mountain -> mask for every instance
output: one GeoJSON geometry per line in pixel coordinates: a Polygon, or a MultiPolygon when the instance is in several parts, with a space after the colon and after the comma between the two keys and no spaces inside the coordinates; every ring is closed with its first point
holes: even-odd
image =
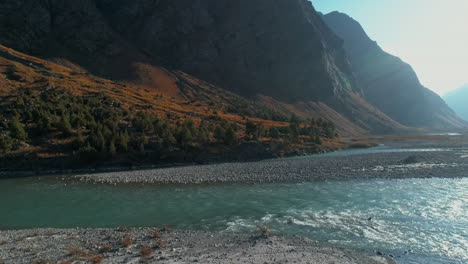
{"type": "Polygon", "coordinates": [[[227,90],[247,98],[305,119],[323,117],[334,122],[343,134],[388,133],[406,129],[362,98],[362,91],[356,83],[340,39],[327,27],[308,0],[279,0],[274,2],[267,0],[178,0],[146,0],[128,1],[120,0],[46,1],[24,0],[5,0],[0,3],[0,43],[21,52],[48,60],[104,78],[125,83],[141,89],[157,90],[166,96],[181,97],[179,86],[164,76],[184,72],[215,87],[227,90]]]}
{"type": "Polygon", "coordinates": [[[360,24],[352,18],[345,14],[337,12],[333,12],[322,16],[326,23],[338,36],[344,40],[344,47],[349,57],[359,87],[363,89],[365,99],[377,107],[388,116],[404,125],[414,127],[424,127],[432,129],[444,129],[459,128],[467,126],[466,122],[458,117],[455,113],[439,96],[422,85],[412,67],[399,58],[384,51],[375,41],[371,40],[360,24]]]}
{"type": "Polygon", "coordinates": [[[457,114],[465,120],[468,120],[468,106],[466,102],[467,102],[468,94],[468,84],[467,84],[463,86],[451,92],[450,92],[443,96],[444,99],[451,108],[454,109],[457,114]]]}

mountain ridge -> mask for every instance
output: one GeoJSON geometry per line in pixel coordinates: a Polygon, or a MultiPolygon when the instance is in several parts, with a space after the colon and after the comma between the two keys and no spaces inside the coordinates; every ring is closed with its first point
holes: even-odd
{"type": "Polygon", "coordinates": [[[363,88],[364,96],[367,100],[389,116],[404,125],[415,127],[424,127],[432,129],[462,128],[466,126],[466,122],[457,117],[454,111],[436,94],[421,84],[415,72],[411,66],[399,58],[384,51],[375,41],[371,40],[361,25],[349,15],[338,12],[332,12],[323,16],[329,27],[344,40],[344,46],[350,59],[359,86],[363,88]]]}
{"type": "Polygon", "coordinates": [[[444,95],[443,97],[449,106],[456,112],[465,120],[468,120],[468,108],[466,105],[466,98],[468,98],[468,83],[459,88],[444,95]]]}
{"type": "Polygon", "coordinates": [[[199,79],[247,97],[267,96],[283,103],[295,105],[315,105],[315,107],[295,108],[295,112],[305,118],[317,116],[316,106],[324,105],[336,112],[333,116],[338,120],[346,120],[348,133],[390,133],[407,129],[361,99],[361,90],[356,84],[340,40],[324,23],[311,4],[307,0],[277,1],[272,5],[268,0],[242,1],[170,1],[166,0],[112,1],[104,0],[72,1],[58,1],[6,0],[1,3],[0,20],[0,43],[23,52],[49,60],[76,65],[98,76],[135,85],[141,88],[154,89],[171,96],[178,96],[177,86],[166,84],[164,70],[185,72],[199,79]],[[27,10],[36,10],[32,14],[27,10]]]}

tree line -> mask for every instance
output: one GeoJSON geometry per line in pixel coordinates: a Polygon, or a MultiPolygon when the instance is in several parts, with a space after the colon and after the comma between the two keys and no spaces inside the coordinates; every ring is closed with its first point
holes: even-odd
{"type": "Polygon", "coordinates": [[[126,154],[151,152],[159,155],[176,151],[183,151],[188,152],[200,149],[209,144],[214,145],[224,145],[228,146],[244,142],[261,140],[265,138],[280,139],[293,143],[298,143],[306,141],[316,144],[322,144],[322,138],[332,138],[337,135],[333,123],[321,119],[301,120],[295,116],[290,117],[290,126],[265,128],[262,124],[248,119],[242,124],[235,123],[219,117],[203,120],[194,120],[190,118],[178,118],[171,115],[161,117],[155,113],[129,111],[116,100],[103,94],[94,94],[90,96],[76,96],[63,90],[49,88],[41,91],[21,90],[10,104],[1,105],[0,124],[0,152],[7,153],[14,149],[19,142],[27,142],[33,144],[44,144],[51,137],[60,137],[66,139],[71,139],[70,148],[74,154],[83,159],[90,159],[107,158],[120,154],[126,154]]]}

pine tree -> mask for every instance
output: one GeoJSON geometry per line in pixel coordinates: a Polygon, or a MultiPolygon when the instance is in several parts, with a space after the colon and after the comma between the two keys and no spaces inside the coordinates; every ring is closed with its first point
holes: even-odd
{"type": "Polygon", "coordinates": [[[292,124],[299,124],[301,121],[298,116],[297,116],[294,114],[293,114],[290,119],[289,122],[292,124]]]}
{"type": "Polygon", "coordinates": [[[256,137],[257,129],[257,125],[250,120],[247,120],[246,123],[245,128],[245,132],[248,138],[251,139],[255,137],[256,137]]]}
{"type": "Polygon", "coordinates": [[[69,121],[69,118],[65,115],[63,115],[60,120],[59,125],[59,129],[62,133],[66,137],[71,135],[72,133],[72,129],[71,125],[69,121]]]}
{"type": "Polygon", "coordinates": [[[102,134],[101,130],[97,129],[93,131],[92,130],[90,137],[90,143],[93,148],[100,152],[104,152],[106,148],[106,142],[104,137],[102,134]]]}
{"type": "Polygon", "coordinates": [[[257,139],[261,138],[265,136],[265,128],[262,124],[258,124],[257,126],[256,139],[257,139]]]}
{"type": "Polygon", "coordinates": [[[186,149],[192,145],[193,137],[191,132],[189,128],[185,126],[184,126],[178,135],[178,142],[180,146],[184,149],[186,149]]]}
{"type": "Polygon", "coordinates": [[[236,139],[236,135],[234,130],[231,125],[225,132],[224,141],[224,142],[226,145],[230,145],[233,144],[236,139]]]}
{"type": "Polygon", "coordinates": [[[314,141],[315,144],[318,145],[322,145],[322,141],[320,137],[319,136],[315,136],[314,141]]]}
{"type": "Polygon", "coordinates": [[[209,133],[206,127],[202,126],[201,126],[198,131],[198,135],[197,139],[200,144],[203,145],[209,142],[209,133]]]}
{"type": "Polygon", "coordinates": [[[109,155],[110,153],[113,157],[115,155],[117,151],[116,148],[115,143],[115,139],[112,139],[109,144],[109,155]]]}
{"type": "Polygon", "coordinates": [[[226,135],[226,130],[224,130],[221,126],[217,126],[215,129],[214,134],[215,139],[220,142],[224,142],[226,138],[225,139],[226,135]]]}
{"type": "Polygon", "coordinates": [[[24,96],[19,96],[21,95],[17,96],[16,103],[16,107],[20,108],[23,107],[24,107],[25,103],[23,97],[24,96]]]}
{"type": "Polygon", "coordinates": [[[124,132],[119,134],[117,141],[118,143],[118,151],[124,153],[128,152],[128,150],[129,136],[127,131],[124,132]]]}
{"type": "Polygon", "coordinates": [[[270,137],[275,139],[279,138],[280,134],[278,129],[275,127],[271,127],[269,131],[269,135],[270,137]]]}
{"type": "Polygon", "coordinates": [[[10,131],[12,137],[18,140],[25,141],[28,137],[27,133],[24,128],[23,124],[21,124],[21,123],[18,116],[16,116],[10,123],[9,127],[10,131]]]}
{"type": "Polygon", "coordinates": [[[11,150],[13,145],[13,141],[9,136],[2,134],[0,134],[0,152],[5,153],[11,150]]]}

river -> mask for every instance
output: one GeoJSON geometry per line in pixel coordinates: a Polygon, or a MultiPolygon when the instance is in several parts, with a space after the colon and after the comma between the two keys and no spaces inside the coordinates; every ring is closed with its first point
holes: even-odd
{"type": "Polygon", "coordinates": [[[331,243],[372,253],[379,252],[393,255],[399,263],[468,263],[468,178],[448,179],[418,179],[322,181],[288,184],[258,184],[168,185],[145,185],[141,184],[123,185],[88,184],[65,181],[55,177],[8,179],[0,181],[0,227],[17,229],[51,227],[58,228],[86,227],[153,226],[167,225],[172,228],[224,232],[258,232],[258,226],[267,227],[275,234],[303,236],[326,243],[331,243]]]}

